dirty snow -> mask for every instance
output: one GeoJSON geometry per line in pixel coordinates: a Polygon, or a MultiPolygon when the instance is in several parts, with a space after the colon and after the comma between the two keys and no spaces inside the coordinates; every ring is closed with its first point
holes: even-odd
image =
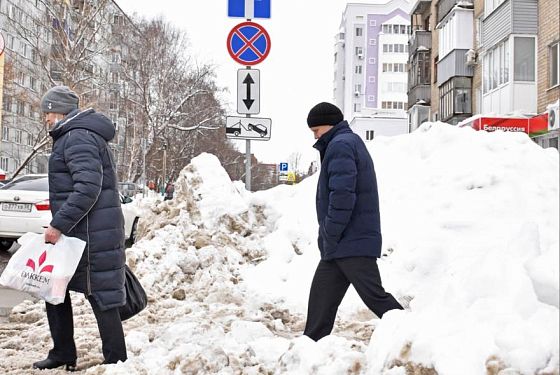
{"type": "MultiPolygon", "coordinates": [[[[128,362],[103,367],[98,331],[89,305],[80,294],[73,294],[79,370],[87,374],[180,374],[191,373],[250,374],[273,373],[308,374],[502,374],[559,374],[559,152],[538,147],[525,134],[497,132],[488,133],[436,123],[424,125],[412,134],[378,139],[368,144],[378,175],[384,244],[380,268],[385,287],[399,299],[411,299],[409,310],[388,312],[381,321],[368,311],[351,288],[341,306],[333,334],[316,343],[302,335],[309,287],[319,256],[316,244],[317,226],[314,205],[317,174],[294,186],[281,186],[262,192],[248,193],[240,182],[231,182],[215,156],[204,153],[196,158],[182,172],[176,184],[175,200],[163,202],[150,196],[137,204],[145,214],[138,228],[141,240],[127,251],[127,261],[142,282],[150,298],[147,309],[124,324],[129,355],[128,362]]],[[[13,310],[8,323],[0,324],[0,373],[31,374],[31,362],[44,358],[51,345],[43,302],[25,301],[13,310]]]]}

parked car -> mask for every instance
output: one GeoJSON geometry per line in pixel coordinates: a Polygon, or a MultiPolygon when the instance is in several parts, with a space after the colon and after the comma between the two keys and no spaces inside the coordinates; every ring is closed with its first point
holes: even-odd
{"type": "MultiPolygon", "coordinates": [[[[0,188],[0,250],[8,250],[17,239],[26,232],[42,233],[51,221],[52,217],[50,210],[49,200],[48,177],[45,173],[44,174],[28,175],[17,178],[0,188]]],[[[125,237],[130,244],[136,240],[136,230],[139,217],[136,208],[131,203],[133,199],[120,194],[122,208],[125,224],[125,237]]]]}
{"type": "Polygon", "coordinates": [[[142,193],[143,189],[142,187],[137,184],[130,182],[119,182],[118,185],[119,192],[123,195],[129,197],[134,197],[137,193],[142,193]]]}

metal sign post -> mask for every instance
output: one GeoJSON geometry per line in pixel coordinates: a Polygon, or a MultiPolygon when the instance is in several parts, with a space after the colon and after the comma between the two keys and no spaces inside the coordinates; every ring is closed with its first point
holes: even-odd
{"type": "Polygon", "coordinates": [[[251,188],[251,139],[258,140],[269,140],[271,131],[271,120],[264,118],[252,118],[251,114],[260,114],[260,71],[251,69],[251,66],[261,63],[269,55],[271,42],[268,32],[260,25],[249,21],[253,18],[270,18],[270,0],[228,0],[228,16],[246,18],[248,22],[243,22],[233,27],[227,38],[227,48],[230,55],[235,61],[246,66],[246,69],[239,69],[237,84],[238,88],[237,111],[241,115],[245,114],[246,117],[237,117],[231,116],[226,118],[226,139],[246,139],[246,158],[245,187],[249,192],[251,188]]]}

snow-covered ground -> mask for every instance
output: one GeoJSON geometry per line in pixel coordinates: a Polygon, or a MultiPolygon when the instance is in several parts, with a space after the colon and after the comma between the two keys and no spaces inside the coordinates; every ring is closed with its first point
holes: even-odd
{"type": "MultiPolygon", "coordinates": [[[[385,288],[400,299],[411,299],[409,310],[388,312],[381,321],[368,311],[351,288],[341,306],[333,334],[316,343],[302,335],[310,283],[319,258],[315,206],[316,174],[295,186],[282,186],[255,193],[246,192],[240,182],[231,182],[215,156],[204,154],[197,157],[182,172],[176,184],[175,200],[164,202],[150,198],[140,203],[145,213],[139,227],[140,241],[127,251],[127,260],[149,294],[149,307],[139,315],[124,323],[130,360],[116,365],[97,366],[102,360],[97,328],[88,303],[79,295],[73,294],[79,368],[88,374],[180,374],[191,373],[250,374],[280,373],[301,374],[436,374],[465,375],[559,374],[559,154],[555,149],[543,150],[522,133],[488,133],[436,123],[424,125],[412,134],[388,138],[380,137],[367,144],[375,162],[379,187],[384,245],[380,268],[385,288]]],[[[44,358],[51,344],[43,303],[27,301],[16,307],[8,323],[0,325],[0,373],[29,374],[31,362],[44,358]]]]}

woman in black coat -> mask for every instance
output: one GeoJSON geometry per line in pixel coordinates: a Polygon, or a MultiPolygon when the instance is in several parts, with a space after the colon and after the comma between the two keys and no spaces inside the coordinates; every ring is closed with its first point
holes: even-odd
{"type": "MultiPolygon", "coordinates": [[[[58,86],[49,90],[42,98],[41,105],[50,134],[53,139],[53,148],[49,160],[49,192],[52,220],[45,232],[45,242],[56,243],[61,234],[82,239],[87,243],[75,274],[67,289],[83,293],[88,298],[98,323],[105,363],[114,363],[127,360],[123,330],[118,307],[125,305],[124,272],[125,259],[124,242],[124,223],[117,186],[117,180],[112,155],[108,143],[115,136],[115,127],[108,118],[92,109],[78,110],[78,96],[66,86],[58,86]]],[[[48,369],[64,366],[71,371],[75,369],[77,356],[73,335],[73,316],[70,296],[67,290],[65,302],[56,306],[46,302],[47,317],[54,345],[46,359],[33,364],[33,368],[48,369]]]]}

